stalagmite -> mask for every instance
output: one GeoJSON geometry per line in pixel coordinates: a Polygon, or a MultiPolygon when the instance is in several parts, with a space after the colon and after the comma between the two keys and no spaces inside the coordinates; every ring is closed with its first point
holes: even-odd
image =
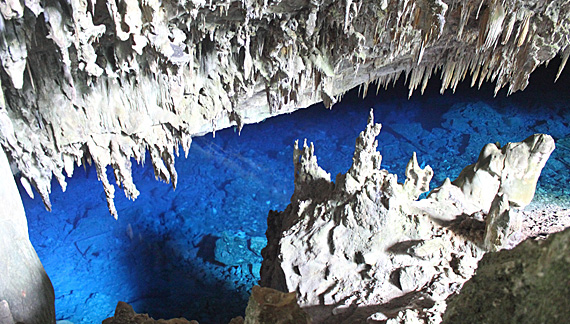
{"type": "Polygon", "coordinates": [[[489,144],[484,147],[476,163],[465,168],[455,181],[446,180],[442,186],[434,189],[426,199],[416,199],[428,189],[433,172],[430,166],[420,168],[414,153],[406,168],[406,180],[399,184],[396,176],[381,168],[382,157],[377,150],[377,140],[381,126],[375,123],[371,112],[367,125],[356,140],[352,166],[347,173],[339,174],[333,184],[329,174],[318,165],[313,144],[294,147],[295,190],[290,203],[282,212],[271,211],[268,217],[267,246],[262,252],[261,285],[287,292],[296,292],[299,304],[312,318],[314,323],[366,323],[386,320],[390,323],[440,323],[448,296],[458,293],[463,285],[475,272],[478,261],[486,251],[496,251],[505,247],[510,237],[521,229],[521,216],[515,209],[525,206],[532,199],[540,171],[554,148],[554,142],[549,135],[535,134],[522,142],[503,145],[489,144]]]}

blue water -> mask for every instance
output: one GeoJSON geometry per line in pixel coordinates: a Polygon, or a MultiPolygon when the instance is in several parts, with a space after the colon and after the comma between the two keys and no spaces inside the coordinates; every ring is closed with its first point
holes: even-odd
{"type": "Polygon", "coordinates": [[[563,204],[570,191],[569,182],[560,177],[568,177],[570,138],[570,96],[567,70],[556,84],[552,83],[556,71],[542,69],[534,74],[528,90],[506,97],[504,89],[494,99],[492,85],[485,85],[479,92],[462,83],[454,95],[450,90],[440,96],[438,82],[434,78],[423,97],[416,93],[408,101],[407,90],[401,81],[392,89],[361,99],[355,89],[330,111],[318,105],[254,125],[246,125],[239,136],[232,128],[194,139],[188,158],[180,157],[175,160],[179,177],[177,189],[156,180],[150,164],[133,166],[134,181],[141,193],[136,201],[128,201],[118,189],[115,200],[119,216],[117,221],[108,213],[104,194],[93,167],[77,168],[64,194],[54,181],[51,197],[54,211],[46,212],[39,198],[32,200],[21,190],[29,222],[31,240],[55,287],[57,319],[70,321],[77,324],[98,323],[111,316],[118,301],[130,302],[138,313],[146,313],[157,319],[183,316],[204,323],[227,323],[232,317],[243,315],[251,287],[259,278],[259,262],[226,267],[214,259],[215,242],[224,234],[248,239],[264,237],[268,210],[283,210],[289,202],[293,189],[292,147],[295,139],[313,141],[320,165],[334,177],[350,168],[356,137],[365,126],[370,108],[374,108],[376,120],[384,125],[379,137],[379,150],[383,155],[383,167],[403,178],[405,166],[414,151],[418,154],[419,164],[430,164],[435,172],[432,188],[442,183],[446,177],[455,178],[463,167],[474,162],[483,145],[490,142],[520,141],[536,132],[551,133],[560,144],[546,167],[540,180],[538,196],[563,204]]]}

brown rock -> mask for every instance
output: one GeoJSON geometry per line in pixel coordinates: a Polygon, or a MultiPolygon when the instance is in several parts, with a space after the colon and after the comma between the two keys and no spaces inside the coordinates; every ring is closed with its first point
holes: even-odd
{"type": "Polygon", "coordinates": [[[146,314],[137,314],[130,305],[124,302],[119,301],[116,308],[114,316],[110,318],[103,320],[102,324],[198,324],[198,322],[193,320],[189,321],[183,318],[178,318],[167,320],[162,319],[156,320],[150,317],[146,314]]]}
{"type": "Polygon", "coordinates": [[[310,316],[301,309],[297,303],[295,293],[285,293],[269,288],[254,286],[246,310],[245,324],[311,324],[310,316]]]}

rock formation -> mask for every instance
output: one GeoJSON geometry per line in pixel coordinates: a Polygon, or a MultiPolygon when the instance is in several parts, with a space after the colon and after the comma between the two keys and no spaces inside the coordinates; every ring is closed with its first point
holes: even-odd
{"type": "Polygon", "coordinates": [[[133,323],[142,324],[199,324],[195,321],[189,321],[183,318],[164,320],[163,319],[155,320],[146,314],[137,314],[129,304],[122,302],[118,302],[115,312],[113,317],[103,320],[102,324],[129,324],[133,323]]]}
{"type": "Polygon", "coordinates": [[[519,143],[509,143],[501,148],[499,143],[487,144],[482,150],[476,163],[466,167],[451,185],[448,178],[441,187],[435,189],[430,195],[430,199],[421,202],[422,207],[444,219],[455,218],[463,214],[471,215],[477,212],[481,212],[487,216],[486,223],[486,232],[484,242],[486,249],[490,251],[496,251],[504,247],[508,244],[509,235],[518,233],[522,225],[522,220],[517,210],[528,205],[532,200],[541,171],[555,147],[555,143],[551,136],[542,134],[535,134],[519,143]],[[450,201],[449,197],[453,197],[454,201],[450,201]]]}
{"type": "Polygon", "coordinates": [[[311,324],[309,316],[299,306],[297,302],[295,293],[284,293],[270,288],[266,288],[254,285],[246,310],[245,324],[311,324]]]}
{"type": "MultiPolygon", "coordinates": [[[[176,185],[177,181],[174,159],[181,145],[187,155],[193,137],[233,125],[240,130],[245,125],[322,101],[329,108],[349,89],[361,84],[364,96],[371,82],[384,87],[405,73],[411,92],[420,87],[422,92],[433,73],[441,72],[442,90],[454,87],[470,73],[474,85],[489,80],[496,82],[496,91],[508,85],[508,92],[524,89],[534,68],[558,55],[562,56],[561,72],[570,54],[570,5],[567,1],[507,0],[420,0],[342,1],[322,0],[300,1],[258,0],[180,1],[133,0],[83,1],[11,0],[0,2],[0,63],[0,144],[16,171],[23,186],[32,197],[34,187],[50,210],[51,180],[54,176],[63,189],[76,166],[93,163],[104,188],[110,213],[118,218],[113,199],[116,189],[105,172],[109,166],[113,169],[116,183],[128,198],[135,199],[139,194],[131,175],[132,158],[138,163],[145,162],[147,150],[157,178],[176,185]]],[[[424,189],[429,170],[420,170],[412,160],[404,187],[397,184],[395,177],[384,172],[376,173],[373,183],[356,168],[332,185],[324,172],[319,172],[302,184],[324,189],[315,202],[343,186],[348,194],[363,200],[364,208],[385,216],[398,209],[396,201],[411,200],[424,189]],[[368,198],[356,192],[370,193],[368,198]]],[[[394,239],[432,234],[441,230],[419,217],[410,217],[408,227],[394,229],[394,238],[368,242],[370,247],[385,248],[394,239]]],[[[388,222],[384,219],[360,219],[348,206],[334,218],[348,226],[372,225],[364,238],[376,239],[373,228],[388,222]]],[[[357,265],[353,279],[369,275],[368,255],[352,254],[357,265]]],[[[31,261],[35,255],[21,227],[10,231],[26,238],[26,243],[18,244],[15,237],[4,246],[26,246],[31,261]]],[[[477,260],[480,251],[466,246],[460,257],[477,260]]],[[[405,257],[394,277],[406,278],[408,272],[405,257]]],[[[380,160],[368,151],[358,162],[368,158],[379,166],[380,160]]],[[[26,283],[47,283],[42,275],[26,283]]],[[[409,286],[400,282],[398,289],[402,295],[409,286]]],[[[20,212],[7,216],[21,222],[20,212]]],[[[340,303],[327,291],[318,293],[340,303]]],[[[497,203],[500,220],[505,204],[497,203]]],[[[42,312],[49,314],[52,306],[48,305],[42,312]]],[[[415,278],[415,283],[422,283],[427,278],[415,278]]],[[[12,315],[18,311],[8,302],[12,315]]],[[[449,264],[444,261],[441,265],[430,265],[446,268],[449,264]]],[[[299,212],[312,204],[306,201],[299,212]]],[[[303,199],[304,189],[295,193],[303,199]]],[[[303,149],[307,159],[313,155],[303,149]]],[[[34,271],[41,268],[34,262],[34,271]]]]}
{"type": "Polygon", "coordinates": [[[489,240],[493,250],[503,247],[504,237],[512,234],[504,221],[505,209],[515,209],[530,203],[540,172],[554,147],[554,142],[549,135],[537,134],[520,143],[508,143],[502,148],[496,143],[484,147],[477,162],[465,168],[454,182],[448,180],[425,199],[417,200],[420,194],[428,190],[433,172],[430,167],[420,168],[414,154],[408,164],[404,184],[398,183],[396,176],[381,168],[382,155],[377,151],[376,138],[382,126],[373,123],[372,110],[367,126],[357,139],[352,166],[347,173],[337,175],[335,183],[331,182],[330,175],[319,167],[312,144],[294,148],[295,188],[290,205],[282,212],[269,212],[267,233],[268,245],[262,252],[261,285],[281,290],[296,292],[300,306],[318,323],[371,323],[389,320],[389,323],[415,323],[410,318],[425,318],[420,323],[440,323],[447,296],[459,292],[463,283],[472,276],[489,240]]]}
{"type": "Polygon", "coordinates": [[[447,310],[443,319],[445,323],[561,323],[570,318],[570,255],[570,228],[563,232],[552,234],[547,240],[527,240],[511,250],[507,250],[496,253],[486,254],[479,263],[476,275],[466,282],[460,294],[449,299],[447,310]]]}
{"type": "MultiPolygon", "coordinates": [[[[295,293],[285,293],[269,288],[265,288],[258,286],[254,286],[246,310],[246,315],[245,320],[241,315],[230,320],[229,324],[310,324],[311,321],[308,315],[301,309],[297,303],[295,293]]],[[[129,324],[133,323],[148,324],[198,324],[198,321],[189,321],[183,318],[164,320],[155,320],[144,314],[137,314],[129,304],[120,301],[117,305],[114,316],[103,321],[103,324],[129,324]]]]}
{"type": "Polygon", "coordinates": [[[51,283],[29,239],[27,222],[23,205],[5,154],[0,149],[0,178],[3,182],[0,186],[0,197],[2,197],[2,207],[0,211],[0,323],[5,324],[23,323],[28,324],[55,324],[54,291],[51,283]]]}
{"type": "Polygon", "coordinates": [[[381,88],[405,73],[411,91],[424,88],[432,75],[441,71],[442,89],[453,88],[470,73],[474,85],[489,80],[496,82],[496,90],[508,85],[508,92],[524,89],[531,71],[558,55],[562,56],[561,71],[570,53],[570,5],[567,1],[507,0],[400,0],[362,1],[356,0],[266,1],[246,0],[186,1],[170,2],[151,0],[71,1],[17,0],[1,2],[0,58],[2,65],[0,103],[0,143],[19,172],[25,188],[35,187],[49,209],[52,176],[57,179],[63,190],[76,165],[94,163],[106,193],[109,210],[117,218],[114,202],[115,187],[107,177],[106,168],[113,167],[116,183],[130,199],[135,199],[139,193],[131,177],[131,158],[142,164],[147,150],[157,177],[176,186],[177,176],[173,161],[181,146],[187,154],[193,136],[235,125],[239,130],[244,125],[321,101],[329,108],[349,89],[361,84],[364,96],[373,81],[381,88]]]}

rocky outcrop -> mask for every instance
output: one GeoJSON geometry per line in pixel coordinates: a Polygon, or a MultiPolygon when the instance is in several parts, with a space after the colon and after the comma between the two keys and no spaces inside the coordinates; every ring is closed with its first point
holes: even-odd
{"type": "Polygon", "coordinates": [[[178,318],[166,320],[163,319],[155,320],[146,314],[137,314],[129,304],[122,302],[118,302],[115,312],[113,317],[103,320],[102,324],[129,324],[133,323],[140,324],[199,324],[195,321],[189,321],[183,318],[178,318]]]}
{"type": "Polygon", "coordinates": [[[444,323],[561,323],[570,318],[570,274],[568,270],[570,266],[570,228],[562,232],[553,234],[546,240],[527,240],[511,250],[486,254],[479,263],[476,275],[466,282],[460,294],[449,299],[447,310],[444,316],[444,323]]]}
{"type": "Polygon", "coordinates": [[[0,186],[0,195],[3,199],[0,211],[0,323],[5,324],[23,323],[28,324],[55,324],[54,293],[53,287],[29,239],[27,222],[24,208],[4,151],[0,149],[0,178],[3,182],[0,186]]]}
{"type": "Polygon", "coordinates": [[[554,148],[554,141],[547,135],[534,135],[519,143],[508,143],[502,148],[497,144],[486,145],[476,163],[467,167],[454,182],[448,180],[425,199],[417,200],[420,194],[428,190],[433,172],[430,167],[420,168],[414,154],[408,164],[404,184],[398,183],[396,176],[381,168],[382,155],[376,150],[380,124],[374,124],[372,111],[367,126],[357,139],[352,166],[346,174],[339,174],[333,184],[329,174],[319,167],[313,145],[294,146],[295,190],[289,206],[282,212],[269,212],[267,233],[268,245],[262,252],[261,285],[281,290],[296,292],[300,306],[318,323],[370,323],[386,321],[390,323],[416,323],[440,323],[447,296],[458,292],[464,282],[472,276],[485,250],[487,239],[501,230],[511,235],[503,221],[503,206],[514,210],[530,202],[540,171],[554,148]],[[491,203],[487,196],[500,204],[491,203]],[[494,217],[493,211],[500,209],[494,217]]]}
{"type": "Polygon", "coordinates": [[[496,251],[509,245],[510,241],[520,242],[509,236],[520,232],[522,224],[522,215],[519,211],[530,203],[534,195],[538,179],[543,168],[555,147],[554,139],[550,136],[543,134],[535,134],[518,143],[508,143],[501,148],[500,143],[488,144],[482,149],[477,162],[463,169],[459,176],[451,183],[448,178],[441,187],[433,190],[430,194],[430,199],[420,202],[421,207],[444,220],[452,219],[464,214],[472,215],[479,212],[486,215],[486,229],[484,241],[485,248],[490,251],[496,251]]]}
{"type": "MultiPolygon", "coordinates": [[[[265,288],[258,286],[253,286],[247,307],[245,311],[246,315],[245,320],[241,315],[230,320],[229,324],[311,324],[310,318],[299,306],[296,300],[295,293],[285,293],[269,288],[265,288]]],[[[164,320],[155,320],[145,314],[137,314],[129,304],[120,301],[117,305],[114,316],[103,321],[103,324],[130,324],[134,323],[147,324],[198,324],[198,321],[189,321],[183,318],[164,320]]]]}
{"type": "Polygon", "coordinates": [[[311,318],[299,306],[297,302],[295,293],[284,293],[270,288],[266,288],[258,286],[254,286],[252,290],[246,311],[245,324],[311,324],[311,318]]]}
{"type": "Polygon", "coordinates": [[[71,176],[76,165],[94,163],[105,191],[110,212],[117,217],[114,205],[115,185],[107,178],[106,168],[113,167],[116,183],[130,199],[135,199],[139,193],[131,177],[131,158],[142,164],[148,151],[157,177],[176,186],[177,177],[173,159],[181,147],[187,153],[193,136],[235,125],[239,130],[244,125],[321,101],[329,108],[349,89],[360,84],[365,95],[371,82],[384,87],[403,73],[408,78],[410,90],[424,88],[432,75],[441,71],[442,89],[453,88],[470,73],[474,85],[491,79],[500,88],[508,85],[510,93],[525,88],[531,71],[559,54],[563,57],[562,69],[569,55],[570,4],[566,1],[509,0],[505,1],[488,0],[278,1],[135,1],[131,0],[77,1],[16,0],[1,2],[0,58],[2,65],[0,103],[0,142],[19,171],[24,188],[35,187],[49,210],[50,204],[51,177],[55,177],[65,191],[66,176],[71,176]]]}

